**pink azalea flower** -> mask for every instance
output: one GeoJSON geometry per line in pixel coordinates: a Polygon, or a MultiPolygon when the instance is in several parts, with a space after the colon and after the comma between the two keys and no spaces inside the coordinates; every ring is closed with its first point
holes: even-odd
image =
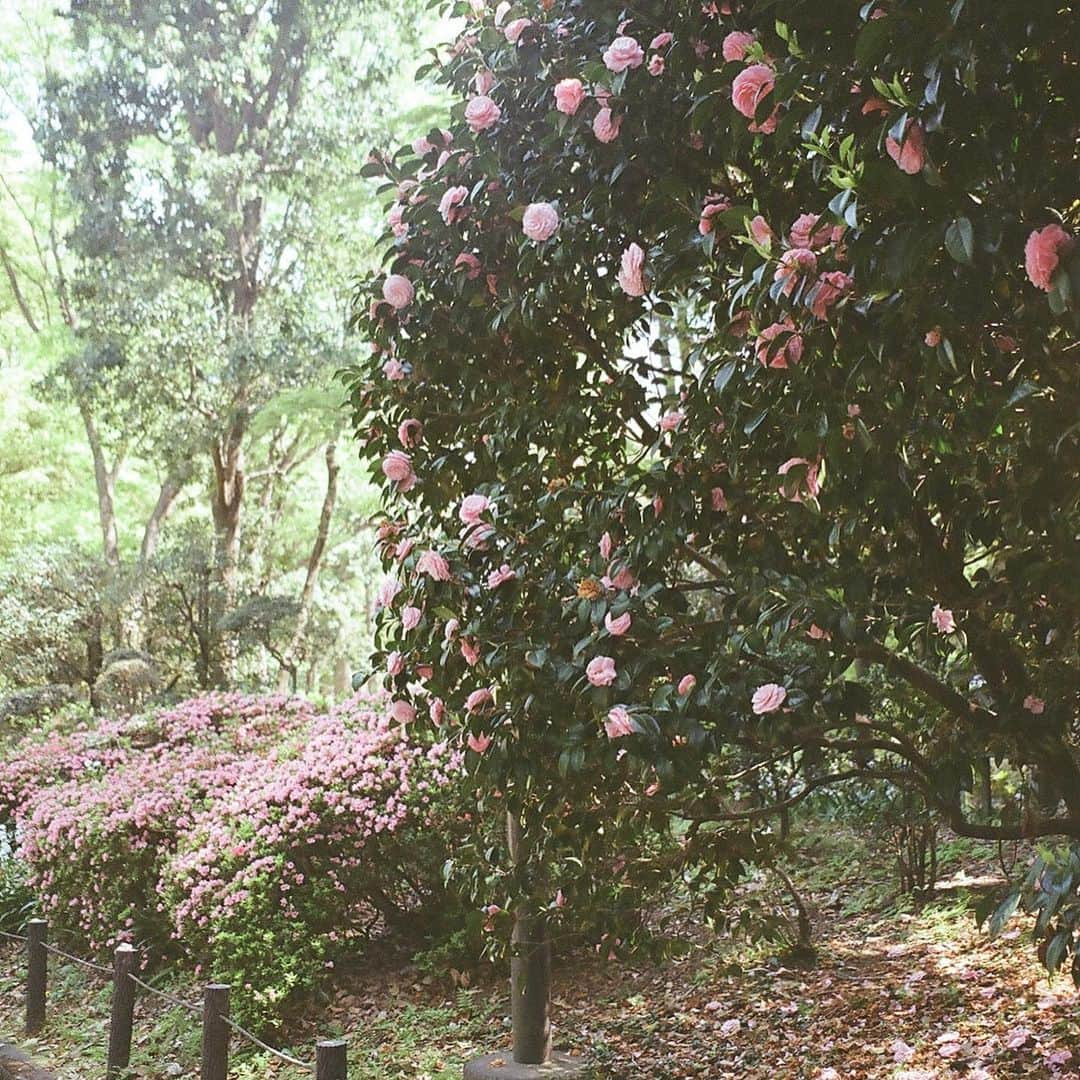
{"type": "Polygon", "coordinates": [[[618,283],[625,293],[632,297],[642,297],[646,291],[643,268],[644,268],[645,254],[642,248],[636,243],[631,243],[622,254],[621,267],[618,277],[618,283]]]}
{"type": "Polygon", "coordinates": [[[593,686],[602,687],[611,685],[615,681],[616,675],[615,661],[611,657],[603,656],[598,656],[590,660],[586,668],[586,675],[588,680],[593,686]]]}
{"type": "Polygon", "coordinates": [[[610,611],[605,616],[605,628],[610,635],[615,636],[624,636],[629,630],[632,623],[632,617],[630,612],[625,612],[621,615],[617,617],[613,617],[610,611]]]}
{"type": "Polygon", "coordinates": [[[609,712],[604,724],[605,731],[609,739],[624,737],[635,733],[635,728],[626,707],[621,705],[616,705],[609,712]]]}
{"type": "Polygon", "coordinates": [[[618,73],[641,66],[644,61],[644,52],[640,45],[634,38],[627,36],[618,36],[603,53],[603,60],[607,68],[614,73],[618,73]]]}
{"type": "Polygon", "coordinates": [[[778,710],[787,699],[787,691],[783,686],[773,683],[761,685],[754,693],[751,702],[753,714],[762,715],[778,710]]]}
{"type": "Polygon", "coordinates": [[[956,629],[956,624],[952,610],[942,608],[939,604],[935,604],[931,613],[931,619],[936,630],[940,633],[945,635],[953,633],[956,629]]]}
{"type": "Polygon", "coordinates": [[[566,78],[557,83],[554,90],[557,110],[569,116],[575,115],[585,99],[586,95],[582,81],[576,78],[566,78]]]}
{"type": "Polygon", "coordinates": [[[528,238],[537,242],[543,242],[551,238],[559,228],[560,220],[557,211],[550,203],[541,202],[531,204],[526,208],[522,220],[522,230],[528,238]]]}
{"type": "Polygon", "coordinates": [[[408,278],[400,274],[395,273],[388,276],[383,283],[382,292],[384,300],[392,306],[395,310],[400,311],[407,307],[413,302],[415,295],[414,287],[408,278]]]}
{"type": "Polygon", "coordinates": [[[1071,248],[1072,238],[1059,224],[1053,223],[1041,229],[1034,230],[1029,236],[1025,246],[1025,264],[1028,277],[1037,288],[1047,292],[1051,291],[1053,279],[1058,267],[1061,255],[1071,248]]]}

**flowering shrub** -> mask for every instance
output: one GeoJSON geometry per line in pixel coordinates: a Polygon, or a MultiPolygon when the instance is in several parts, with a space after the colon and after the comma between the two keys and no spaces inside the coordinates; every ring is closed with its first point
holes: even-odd
{"type": "Polygon", "coordinates": [[[455,821],[452,794],[462,755],[443,744],[424,747],[390,724],[381,699],[355,698],[325,715],[301,698],[215,693],[144,718],[107,722],[22,743],[2,781],[3,817],[12,821],[43,912],[97,953],[122,940],[135,940],[157,955],[183,955],[194,959],[215,978],[230,979],[251,991],[239,1006],[251,1016],[268,1014],[292,991],[306,985],[377,916],[391,922],[442,896],[442,869],[455,821]]]}
{"type": "Polygon", "coordinates": [[[473,884],[521,910],[546,910],[557,889],[565,904],[600,910],[636,858],[643,826],[675,811],[695,823],[684,850],[715,865],[760,854],[742,830],[769,811],[745,803],[747,772],[783,759],[797,770],[796,799],[825,784],[863,776],[920,788],[957,832],[986,838],[1080,833],[1080,756],[1075,721],[1080,576],[1073,574],[1078,516],[1076,300],[1080,286],[1068,13],[1053,1],[941,3],[619,3],[534,0],[490,6],[478,1],[442,6],[466,21],[462,35],[429,66],[458,98],[447,127],[369,165],[388,201],[387,271],[360,285],[355,321],[373,347],[349,375],[356,430],[385,475],[381,639],[399,714],[451,728],[477,777],[485,813],[507,804],[525,827],[528,870],[515,875],[478,854],[473,884]],[[990,820],[972,821],[964,797],[976,759],[991,753],[1034,768],[1043,810],[996,806],[990,820]]]}

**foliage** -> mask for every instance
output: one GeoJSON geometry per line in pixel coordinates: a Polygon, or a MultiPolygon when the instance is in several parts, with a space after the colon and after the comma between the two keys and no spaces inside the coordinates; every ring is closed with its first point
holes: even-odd
{"type": "Polygon", "coordinates": [[[450,920],[455,907],[446,901],[441,868],[457,821],[453,796],[461,757],[444,744],[424,745],[387,722],[377,701],[358,696],[325,715],[302,697],[206,695],[147,716],[96,723],[23,740],[0,779],[0,820],[14,827],[39,907],[56,926],[97,953],[122,940],[138,941],[155,958],[179,953],[248,989],[248,1016],[270,1014],[364,936],[376,917],[399,924],[407,912],[420,925],[426,912],[450,920]]]}
{"type": "Polygon", "coordinates": [[[885,780],[918,790],[958,834],[991,838],[1080,833],[1080,759],[1076,723],[1079,592],[1074,567],[1078,517],[1075,332],[1080,269],[1067,45],[1072,19],[1056,2],[832,4],[740,5],[527,3],[445,7],[467,21],[459,39],[428,66],[457,96],[448,126],[368,165],[388,201],[385,272],[361,280],[354,317],[373,349],[348,375],[357,434],[385,476],[383,652],[400,709],[460,726],[486,818],[508,807],[523,823],[527,853],[518,868],[480,844],[458,850],[475,891],[521,909],[546,910],[557,888],[570,904],[601,911],[628,875],[709,874],[701,884],[727,887],[770,849],[754,825],[781,809],[755,804],[746,777],[780,760],[796,770],[791,804],[844,779],[885,780]],[[988,753],[1021,769],[1039,786],[973,822],[964,795],[988,753]],[[659,868],[639,855],[645,828],[670,829],[673,819],[692,822],[679,858],[659,868]]]}

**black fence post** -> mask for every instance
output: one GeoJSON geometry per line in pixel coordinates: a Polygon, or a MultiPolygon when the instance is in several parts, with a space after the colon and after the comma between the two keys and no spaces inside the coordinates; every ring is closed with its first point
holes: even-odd
{"type": "Polygon", "coordinates": [[[203,1009],[202,1054],[200,1080],[227,1080],[229,1044],[229,1028],[224,1019],[229,1016],[229,985],[212,984],[204,987],[203,1009]]]}
{"type": "Polygon", "coordinates": [[[347,1080],[347,1043],[343,1040],[326,1040],[316,1043],[316,1080],[347,1080]]]}
{"type": "Polygon", "coordinates": [[[130,976],[138,970],[138,952],[131,944],[118,945],[114,953],[114,977],[110,1021],[106,1078],[118,1077],[127,1069],[130,1062],[136,985],[130,976]]]}
{"type": "Polygon", "coordinates": [[[36,1034],[44,1026],[46,1014],[47,957],[46,945],[48,924],[46,919],[31,919],[27,926],[27,959],[28,963],[26,989],[26,1030],[28,1034],[36,1034]]]}

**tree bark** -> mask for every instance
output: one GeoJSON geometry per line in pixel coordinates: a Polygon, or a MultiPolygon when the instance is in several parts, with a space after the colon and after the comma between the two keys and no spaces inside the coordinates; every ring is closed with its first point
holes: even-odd
{"type": "Polygon", "coordinates": [[[318,577],[324,556],[336,503],[338,478],[340,467],[336,460],[336,443],[331,441],[326,448],[327,483],[316,535],[308,562],[305,580],[301,593],[294,632],[284,654],[283,674],[287,672],[292,682],[290,689],[296,691],[296,671],[302,651],[309,621],[318,577]]]}
{"type": "Polygon", "coordinates": [[[78,405],[93,458],[95,481],[98,499],[99,517],[103,543],[103,553],[106,563],[115,570],[119,568],[118,534],[115,507],[115,483],[119,462],[111,470],[108,466],[99,433],[88,403],[79,397],[78,405]]]}

